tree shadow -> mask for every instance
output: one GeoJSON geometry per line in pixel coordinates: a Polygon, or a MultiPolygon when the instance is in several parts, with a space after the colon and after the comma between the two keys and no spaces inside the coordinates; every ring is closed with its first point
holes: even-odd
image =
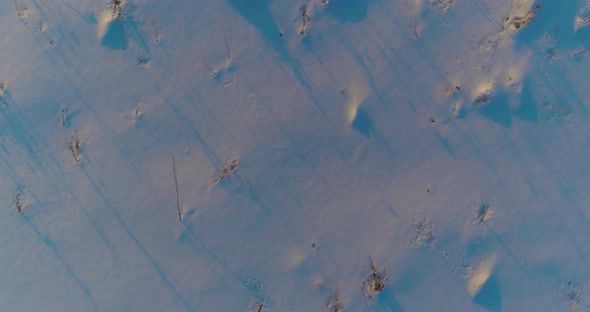
{"type": "Polygon", "coordinates": [[[227,3],[245,19],[249,23],[253,25],[262,35],[265,40],[273,45],[275,48],[282,47],[283,43],[282,38],[282,34],[278,26],[270,9],[270,5],[274,0],[253,0],[249,1],[237,0],[227,0],[227,3]]]}
{"type": "Polygon", "coordinates": [[[296,59],[292,58],[285,46],[280,29],[270,9],[270,4],[275,0],[252,0],[248,1],[240,0],[227,0],[228,4],[249,23],[255,27],[260,33],[265,41],[273,46],[281,62],[289,64],[300,85],[307,91],[314,105],[320,112],[323,116],[327,116],[325,112],[314,95],[314,89],[309,83],[305,73],[296,59]]]}

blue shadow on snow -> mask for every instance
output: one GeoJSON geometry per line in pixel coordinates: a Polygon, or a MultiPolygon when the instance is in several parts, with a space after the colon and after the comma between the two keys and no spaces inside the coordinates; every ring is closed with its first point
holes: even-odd
{"type": "Polygon", "coordinates": [[[496,277],[493,274],[482,287],[473,299],[472,302],[477,305],[489,311],[501,311],[502,307],[502,303],[500,291],[496,277]]]}
{"type": "Polygon", "coordinates": [[[511,128],[512,124],[512,113],[510,108],[509,95],[505,92],[501,92],[494,96],[490,102],[485,104],[479,109],[479,113],[485,117],[507,128],[511,128]]]}
{"type": "Polygon", "coordinates": [[[347,23],[349,22],[354,23],[359,22],[365,19],[367,15],[368,7],[368,0],[330,0],[327,5],[326,13],[331,15],[335,17],[339,22],[343,23],[347,23]]]}
{"type": "Polygon", "coordinates": [[[520,103],[518,107],[514,112],[515,117],[517,117],[523,120],[534,122],[538,122],[538,112],[532,93],[529,80],[527,78],[523,83],[523,87],[521,93],[520,103]]]}
{"type": "Polygon", "coordinates": [[[125,31],[124,22],[118,19],[114,20],[108,24],[105,34],[101,40],[101,44],[106,47],[113,50],[126,50],[128,45],[127,39],[125,31]]]}
{"type": "Polygon", "coordinates": [[[385,288],[376,298],[373,299],[377,302],[369,303],[369,307],[368,311],[389,312],[403,312],[403,310],[397,299],[395,297],[393,293],[390,289],[385,288]]]}
{"type": "Polygon", "coordinates": [[[252,0],[248,1],[240,0],[226,0],[229,5],[249,23],[255,27],[259,31],[266,42],[271,44],[277,53],[280,61],[289,64],[300,85],[306,90],[316,108],[320,111],[323,116],[327,115],[313,94],[314,88],[310,85],[302,68],[298,61],[290,56],[284,44],[281,32],[270,9],[270,5],[273,0],[252,0]]]}
{"type": "Polygon", "coordinates": [[[371,134],[372,131],[373,133],[373,124],[371,119],[365,110],[361,107],[359,107],[357,111],[357,113],[352,123],[352,127],[359,132],[359,133],[368,138],[371,134]]]}
{"type": "Polygon", "coordinates": [[[283,45],[281,32],[270,9],[270,3],[274,0],[253,0],[249,1],[237,0],[227,0],[228,4],[243,17],[246,21],[254,26],[261,33],[263,38],[268,42],[269,42],[277,49],[283,45]]]}

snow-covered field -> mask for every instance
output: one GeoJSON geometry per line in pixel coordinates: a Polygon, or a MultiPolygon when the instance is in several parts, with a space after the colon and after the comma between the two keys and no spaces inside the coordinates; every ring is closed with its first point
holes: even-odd
{"type": "Polygon", "coordinates": [[[0,311],[542,311],[590,310],[585,288],[590,281],[590,1],[577,0],[244,0],[190,1],[172,0],[3,0],[0,10],[0,203],[0,311]]]}

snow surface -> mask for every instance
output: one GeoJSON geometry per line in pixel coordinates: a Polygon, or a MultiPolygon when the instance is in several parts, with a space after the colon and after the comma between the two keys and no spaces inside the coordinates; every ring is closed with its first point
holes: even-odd
{"type": "Polygon", "coordinates": [[[590,1],[574,0],[294,0],[159,1],[5,0],[0,7],[0,200],[5,208],[0,210],[0,311],[549,311],[590,310],[584,288],[590,280],[590,186],[589,143],[590,1]],[[381,289],[375,286],[377,277],[386,285],[381,289]]]}

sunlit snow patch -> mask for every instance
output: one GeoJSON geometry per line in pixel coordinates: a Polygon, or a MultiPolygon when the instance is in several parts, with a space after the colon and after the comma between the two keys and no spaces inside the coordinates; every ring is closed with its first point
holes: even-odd
{"type": "Polygon", "coordinates": [[[364,82],[357,82],[352,84],[347,90],[348,96],[346,103],[346,120],[350,125],[354,121],[357,116],[360,104],[366,99],[369,94],[369,89],[368,85],[364,82]]]}
{"type": "Polygon", "coordinates": [[[472,274],[468,281],[467,286],[467,290],[472,298],[476,296],[487,282],[493,274],[496,263],[496,258],[493,254],[491,257],[481,262],[477,268],[472,274]]]}
{"type": "Polygon", "coordinates": [[[480,106],[484,105],[490,102],[493,96],[494,90],[494,80],[484,80],[477,84],[474,89],[472,93],[472,100],[475,105],[480,106]]]}

